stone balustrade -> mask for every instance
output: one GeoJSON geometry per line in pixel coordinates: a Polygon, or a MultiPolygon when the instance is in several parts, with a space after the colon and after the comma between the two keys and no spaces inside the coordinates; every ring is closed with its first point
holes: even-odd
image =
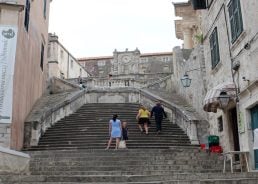
{"type": "MultiPolygon", "coordinates": [[[[150,109],[153,105],[154,106],[157,100],[161,101],[164,106],[166,112],[168,112],[168,117],[172,123],[176,123],[186,132],[189,137],[192,144],[199,144],[199,138],[202,136],[198,134],[197,126],[198,128],[198,122],[203,121],[197,118],[192,111],[188,113],[188,109],[183,105],[178,105],[168,100],[163,99],[159,96],[145,90],[135,88],[130,86],[126,88],[122,87],[104,88],[98,88],[83,90],[81,91],[69,92],[69,94],[64,95],[58,94],[60,100],[56,97],[53,98],[51,94],[49,97],[45,97],[34,107],[34,111],[30,114],[25,123],[26,134],[24,138],[24,146],[28,148],[33,145],[37,145],[40,137],[47,129],[53,125],[59,120],[64,117],[69,115],[74,112],[84,104],[89,103],[140,103],[144,105],[150,109]]],[[[116,86],[120,84],[118,79],[116,86]]],[[[103,82],[102,84],[108,84],[103,82]]],[[[97,83],[100,85],[102,83],[97,83]]]]}

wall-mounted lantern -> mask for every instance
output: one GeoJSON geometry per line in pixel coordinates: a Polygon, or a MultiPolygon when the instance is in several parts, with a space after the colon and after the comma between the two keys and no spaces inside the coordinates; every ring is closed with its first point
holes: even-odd
{"type": "Polygon", "coordinates": [[[219,94],[221,95],[218,97],[220,103],[220,107],[223,109],[225,109],[227,106],[229,102],[230,98],[230,96],[226,93],[228,92],[223,91],[219,94]]]}
{"type": "Polygon", "coordinates": [[[186,72],[182,78],[181,77],[181,82],[184,88],[185,87],[190,87],[191,83],[192,78],[191,80],[186,72]]]}

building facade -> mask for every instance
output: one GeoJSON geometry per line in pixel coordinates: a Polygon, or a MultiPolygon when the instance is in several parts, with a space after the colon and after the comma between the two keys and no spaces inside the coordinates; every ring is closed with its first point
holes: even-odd
{"type": "Polygon", "coordinates": [[[0,85],[0,146],[2,146],[18,150],[22,148],[23,144],[24,130],[24,121],[37,99],[41,97],[46,87],[46,80],[47,72],[46,68],[47,64],[46,55],[47,57],[49,12],[50,0],[39,1],[27,0],[0,0],[0,29],[1,33],[0,40],[1,41],[0,48],[0,77],[1,75],[0,85]]]}
{"type": "Polygon", "coordinates": [[[141,54],[139,50],[137,49],[130,51],[127,49],[124,51],[119,51],[115,50],[112,56],[99,57],[85,58],[77,59],[83,67],[84,66],[87,71],[93,76],[105,77],[110,75],[115,76],[127,75],[144,74],[151,74],[164,73],[171,74],[173,71],[173,56],[172,52],[156,53],[151,53],[141,54]]]}
{"type": "Polygon", "coordinates": [[[59,41],[57,36],[53,34],[49,33],[48,42],[48,78],[55,77],[65,79],[74,78],[78,78],[78,76],[83,77],[87,77],[89,76],[88,72],[83,68],[73,56],[59,41]]]}
{"type": "MultiPolygon", "coordinates": [[[[258,80],[258,72],[257,74],[258,64],[257,60],[258,52],[258,24],[253,17],[257,17],[258,2],[255,0],[244,1],[238,0],[209,0],[205,1],[195,1],[194,5],[201,16],[201,29],[202,39],[201,46],[203,49],[204,63],[196,68],[203,72],[199,73],[201,77],[192,79],[192,83],[195,80],[204,87],[205,95],[195,96],[203,101],[203,115],[207,114],[206,118],[209,123],[209,134],[220,136],[220,144],[223,146],[224,152],[231,151],[241,151],[249,153],[249,164],[251,169],[258,169],[258,152],[254,148],[254,139],[258,139],[254,135],[254,131],[258,126],[258,80]]],[[[189,70],[189,63],[195,69],[196,63],[192,62],[197,59],[189,57],[188,64],[182,64],[186,67],[180,70],[189,70]]],[[[190,5],[190,3],[178,3],[181,10],[177,10],[182,14],[186,8],[186,4],[190,5]]],[[[193,88],[191,92],[184,92],[185,95],[192,94],[197,90],[193,88]]],[[[183,16],[180,24],[188,24],[183,19],[187,16],[183,16]]],[[[193,55],[199,47],[195,47],[190,55],[193,55]]],[[[199,75],[195,71],[188,74],[192,74],[199,75]]],[[[181,25],[177,31],[182,31],[181,25]]]]}
{"type": "Polygon", "coordinates": [[[207,76],[207,94],[204,103],[204,110],[209,112],[210,129],[212,134],[220,135],[222,144],[226,150],[241,151],[245,151],[249,152],[250,158],[250,162],[252,169],[258,169],[258,152],[253,149],[253,142],[254,138],[253,133],[254,129],[258,128],[258,88],[257,84],[258,72],[257,74],[258,64],[257,60],[258,54],[258,23],[252,18],[258,16],[257,7],[258,9],[258,2],[255,0],[244,1],[238,0],[218,0],[216,1],[209,1],[207,5],[207,9],[201,11],[202,15],[202,29],[204,37],[204,51],[207,76]],[[222,96],[222,92],[228,96],[230,100],[224,105],[217,100],[222,96]],[[219,97],[214,94],[218,89],[220,93],[219,97]],[[218,112],[215,108],[219,108],[218,112]]]}

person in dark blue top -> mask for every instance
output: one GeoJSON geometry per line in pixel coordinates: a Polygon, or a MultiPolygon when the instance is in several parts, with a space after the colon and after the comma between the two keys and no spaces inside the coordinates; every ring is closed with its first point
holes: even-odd
{"type": "Polygon", "coordinates": [[[156,128],[157,134],[160,134],[162,129],[162,121],[164,116],[166,118],[167,116],[165,112],[163,107],[162,107],[160,102],[157,102],[155,106],[152,108],[151,113],[151,118],[153,115],[154,114],[156,124],[156,128]]]}

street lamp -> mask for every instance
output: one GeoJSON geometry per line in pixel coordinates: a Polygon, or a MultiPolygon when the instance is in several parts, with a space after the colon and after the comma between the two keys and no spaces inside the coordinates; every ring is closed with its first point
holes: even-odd
{"type": "Polygon", "coordinates": [[[186,71],[184,75],[181,79],[181,84],[182,82],[183,87],[190,87],[191,83],[191,80],[193,79],[190,79],[188,74],[186,73],[189,72],[190,72],[203,69],[205,67],[199,67],[201,68],[196,68],[186,71]]]}
{"type": "Polygon", "coordinates": [[[181,82],[184,88],[185,87],[190,87],[191,83],[192,78],[191,80],[186,72],[182,78],[181,77],[181,82]]]}
{"type": "Polygon", "coordinates": [[[220,103],[220,107],[223,109],[227,107],[228,103],[229,103],[230,97],[227,93],[228,92],[223,91],[219,94],[221,95],[218,97],[220,103]]]}

